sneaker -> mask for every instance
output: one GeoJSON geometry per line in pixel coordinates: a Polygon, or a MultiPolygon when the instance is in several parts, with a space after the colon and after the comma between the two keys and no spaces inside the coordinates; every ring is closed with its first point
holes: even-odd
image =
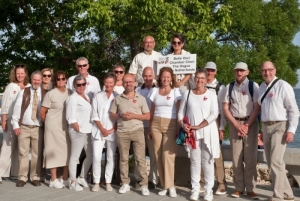
{"type": "Polygon", "coordinates": [[[163,196],[165,196],[167,194],[167,190],[165,189],[163,190],[158,192],[158,195],[163,196]]]}
{"type": "Polygon", "coordinates": [[[204,193],[205,191],[206,190],[202,187],[200,187],[199,193],[204,193]]]}
{"type": "Polygon", "coordinates": [[[61,182],[60,183],[58,179],[55,179],[53,182],[50,178],[49,186],[50,188],[54,188],[59,189],[64,188],[64,186],[61,182]]]}
{"type": "Polygon", "coordinates": [[[250,198],[254,199],[258,199],[258,198],[257,194],[252,191],[251,192],[247,192],[247,196],[250,198]]]}
{"type": "Polygon", "coordinates": [[[100,188],[99,184],[95,184],[91,190],[92,192],[96,192],[100,190],[100,188]]]}
{"type": "Polygon", "coordinates": [[[244,193],[242,192],[236,191],[230,195],[232,196],[230,197],[238,198],[244,193]]]}
{"type": "Polygon", "coordinates": [[[216,189],[218,190],[214,193],[217,195],[225,195],[227,193],[225,189],[216,189]]]}
{"type": "Polygon", "coordinates": [[[58,180],[60,183],[66,187],[68,187],[70,184],[70,180],[64,180],[61,178],[58,179],[58,180]]]}
{"type": "Polygon", "coordinates": [[[209,190],[211,191],[207,190],[204,194],[204,201],[212,201],[213,199],[213,191],[209,190]]]}
{"type": "Polygon", "coordinates": [[[75,191],[81,191],[84,189],[77,183],[72,183],[69,185],[69,189],[75,191]]]}
{"type": "Polygon", "coordinates": [[[142,186],[141,188],[141,192],[143,196],[148,196],[150,194],[147,186],[142,186]]]}
{"type": "Polygon", "coordinates": [[[175,187],[171,187],[170,189],[169,187],[169,196],[173,198],[177,197],[176,188],[175,187]]]}
{"type": "Polygon", "coordinates": [[[109,192],[113,191],[113,189],[110,183],[106,183],[106,191],[111,191],[109,192]]]}
{"type": "Polygon", "coordinates": [[[125,193],[130,191],[130,187],[129,184],[123,184],[121,188],[120,188],[118,192],[121,194],[125,194],[125,193]]]}
{"type": "Polygon", "coordinates": [[[85,178],[79,177],[77,179],[77,183],[86,188],[88,188],[89,187],[87,182],[85,178]]]}
{"type": "Polygon", "coordinates": [[[198,191],[195,189],[194,188],[191,192],[190,200],[193,201],[197,201],[199,198],[199,191],[198,191]]]}

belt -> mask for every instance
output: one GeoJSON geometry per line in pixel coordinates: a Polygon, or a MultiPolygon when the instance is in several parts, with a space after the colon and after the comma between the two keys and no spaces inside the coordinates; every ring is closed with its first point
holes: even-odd
{"type": "Polygon", "coordinates": [[[34,125],[30,125],[20,124],[29,128],[35,128],[40,126],[34,125]]]}
{"type": "Polygon", "coordinates": [[[262,123],[265,123],[263,124],[270,126],[280,122],[284,122],[282,121],[266,121],[262,123]]]}
{"type": "Polygon", "coordinates": [[[236,120],[241,121],[245,121],[249,119],[249,116],[245,117],[241,117],[243,118],[235,117],[234,117],[236,120]]]}

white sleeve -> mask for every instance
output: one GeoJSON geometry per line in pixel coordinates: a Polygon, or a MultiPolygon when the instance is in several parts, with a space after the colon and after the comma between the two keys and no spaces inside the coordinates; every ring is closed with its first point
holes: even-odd
{"type": "Polygon", "coordinates": [[[98,103],[100,103],[98,99],[98,98],[101,94],[98,93],[93,99],[92,102],[92,116],[91,121],[100,121],[99,115],[98,112],[98,103]]]}
{"type": "Polygon", "coordinates": [[[218,100],[216,94],[213,92],[211,92],[211,104],[210,113],[208,117],[204,119],[206,119],[208,123],[209,124],[210,124],[217,119],[217,118],[219,114],[218,100]]]}
{"type": "Polygon", "coordinates": [[[4,114],[8,114],[9,110],[9,109],[17,94],[17,92],[14,88],[14,84],[12,83],[11,83],[7,85],[3,94],[2,102],[1,113],[4,114]]]}
{"type": "Polygon", "coordinates": [[[182,120],[184,117],[186,109],[187,97],[190,90],[186,90],[188,91],[185,91],[180,103],[180,105],[178,113],[178,121],[182,120]]]}
{"type": "Polygon", "coordinates": [[[19,128],[19,123],[21,112],[22,101],[24,92],[24,89],[20,91],[16,99],[15,105],[14,106],[12,118],[11,122],[13,126],[13,129],[19,128]]]}
{"type": "Polygon", "coordinates": [[[158,91],[158,88],[153,88],[153,89],[149,94],[148,96],[151,101],[153,102],[156,95],[158,91]]]}
{"type": "Polygon", "coordinates": [[[132,61],[132,62],[129,69],[128,73],[133,74],[137,74],[138,68],[138,58],[137,60],[138,55],[136,55],[132,61]]]}
{"type": "Polygon", "coordinates": [[[73,95],[72,95],[67,99],[66,104],[66,118],[69,124],[75,123],[77,122],[76,113],[77,100],[75,96],[73,95]]]}

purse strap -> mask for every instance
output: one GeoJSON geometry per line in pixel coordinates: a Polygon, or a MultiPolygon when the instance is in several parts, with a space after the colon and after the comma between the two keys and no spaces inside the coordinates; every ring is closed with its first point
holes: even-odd
{"type": "Polygon", "coordinates": [[[189,90],[187,98],[186,106],[185,115],[186,117],[187,110],[187,106],[189,98],[190,92],[192,90],[189,90]]]}
{"type": "Polygon", "coordinates": [[[268,93],[275,84],[275,83],[280,79],[276,78],[267,90],[266,90],[261,99],[261,105],[263,101],[268,93]]]}

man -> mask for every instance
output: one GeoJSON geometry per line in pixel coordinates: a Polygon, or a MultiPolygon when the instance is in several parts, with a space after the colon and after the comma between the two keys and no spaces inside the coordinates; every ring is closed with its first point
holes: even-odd
{"type": "Polygon", "coordinates": [[[224,113],[229,123],[229,131],[232,156],[234,179],[234,183],[236,191],[230,195],[235,198],[239,198],[243,193],[246,188],[247,196],[254,199],[258,198],[254,191],[257,177],[256,167],[257,161],[257,144],[258,122],[257,118],[260,108],[257,102],[258,94],[258,84],[248,80],[247,76],[249,72],[247,64],[239,61],[234,67],[235,82],[226,86],[225,96],[223,102],[223,107],[224,113]],[[253,91],[251,92],[250,87],[253,91]]]}
{"type": "Polygon", "coordinates": [[[260,85],[258,102],[261,106],[261,115],[263,139],[265,154],[268,166],[271,170],[271,174],[273,191],[273,196],[268,200],[273,201],[282,200],[286,201],[290,200],[294,200],[294,195],[286,175],[285,164],[283,158],[286,147],[287,144],[293,141],[295,132],[298,125],[299,111],[292,86],[285,81],[281,80],[277,80],[276,73],[276,69],[273,63],[268,60],[261,65],[261,72],[264,82],[260,85]]]}
{"type": "MultiPolygon", "coordinates": [[[[148,181],[148,187],[151,188],[155,188],[155,187],[158,183],[158,173],[155,156],[154,149],[153,141],[148,138],[148,133],[150,132],[149,127],[149,121],[147,120],[145,121],[144,122],[144,133],[146,144],[148,149],[148,153],[150,158],[150,167],[148,181]]],[[[152,67],[147,67],[145,68],[144,68],[142,76],[143,76],[144,84],[136,89],[136,92],[144,96],[147,102],[149,109],[151,109],[151,101],[149,97],[148,96],[152,90],[152,88],[156,86],[153,82],[154,77],[154,73],[152,67]]],[[[139,177],[135,171],[135,176],[137,180],[140,180],[139,177]]]]}
{"type": "Polygon", "coordinates": [[[31,147],[31,151],[30,179],[34,186],[40,186],[40,177],[42,165],[43,157],[43,150],[44,134],[42,121],[40,115],[40,108],[42,100],[46,92],[41,86],[42,80],[42,74],[40,71],[36,71],[31,74],[31,87],[28,87],[20,91],[17,97],[12,116],[12,121],[14,132],[18,137],[19,159],[19,165],[20,163],[18,181],[16,185],[18,187],[23,187],[28,179],[27,175],[29,167],[29,151],[31,147]]]}
{"type": "MultiPolygon", "coordinates": [[[[155,43],[155,41],[153,37],[151,36],[146,36],[143,40],[143,44],[144,52],[142,52],[136,55],[133,60],[130,66],[129,73],[133,75],[138,83],[138,87],[142,85],[144,81],[143,80],[142,73],[144,68],[148,66],[153,68],[154,66],[154,61],[157,61],[159,56],[160,58],[162,55],[158,52],[154,51],[155,43]]],[[[156,70],[158,69],[154,69],[154,73],[156,70]]]]}
{"type": "MultiPolygon", "coordinates": [[[[89,66],[87,58],[83,57],[79,57],[76,61],[76,67],[78,71],[78,73],[86,78],[87,83],[85,92],[89,97],[92,101],[92,99],[97,92],[101,91],[100,85],[98,79],[88,73],[89,66]]],[[[74,91],[75,91],[74,87],[73,86],[73,82],[74,78],[78,75],[74,75],[68,79],[67,85],[67,89],[68,88],[74,91]]]]}
{"type": "MultiPolygon", "coordinates": [[[[216,159],[215,160],[215,173],[218,184],[218,186],[217,190],[215,194],[218,195],[222,195],[226,194],[226,185],[225,174],[224,163],[222,155],[222,151],[221,147],[222,141],[224,137],[224,131],[226,124],[226,120],[222,107],[222,103],[224,95],[225,90],[225,86],[216,80],[218,79],[215,78],[217,71],[217,67],[215,63],[213,62],[207,62],[205,66],[205,68],[207,72],[207,81],[206,88],[213,91],[217,94],[218,98],[219,108],[219,112],[220,114],[217,120],[217,124],[219,128],[220,150],[220,157],[216,159]]],[[[200,191],[204,192],[204,185],[205,181],[203,171],[201,171],[201,187],[200,191]]]]}
{"type": "Polygon", "coordinates": [[[119,193],[123,194],[130,191],[130,179],[128,175],[128,166],[129,152],[131,140],[133,143],[134,157],[137,164],[138,169],[141,179],[140,183],[142,195],[149,195],[148,184],[147,169],[145,159],[145,141],[144,137],[143,120],[150,120],[150,112],[146,100],[143,96],[139,94],[134,91],[135,84],[135,80],[134,76],[130,74],[126,74],[123,78],[123,87],[125,88],[124,93],[116,97],[111,106],[110,111],[110,118],[117,120],[117,142],[119,150],[120,156],[120,174],[122,183],[122,187],[119,189],[119,193]]]}

